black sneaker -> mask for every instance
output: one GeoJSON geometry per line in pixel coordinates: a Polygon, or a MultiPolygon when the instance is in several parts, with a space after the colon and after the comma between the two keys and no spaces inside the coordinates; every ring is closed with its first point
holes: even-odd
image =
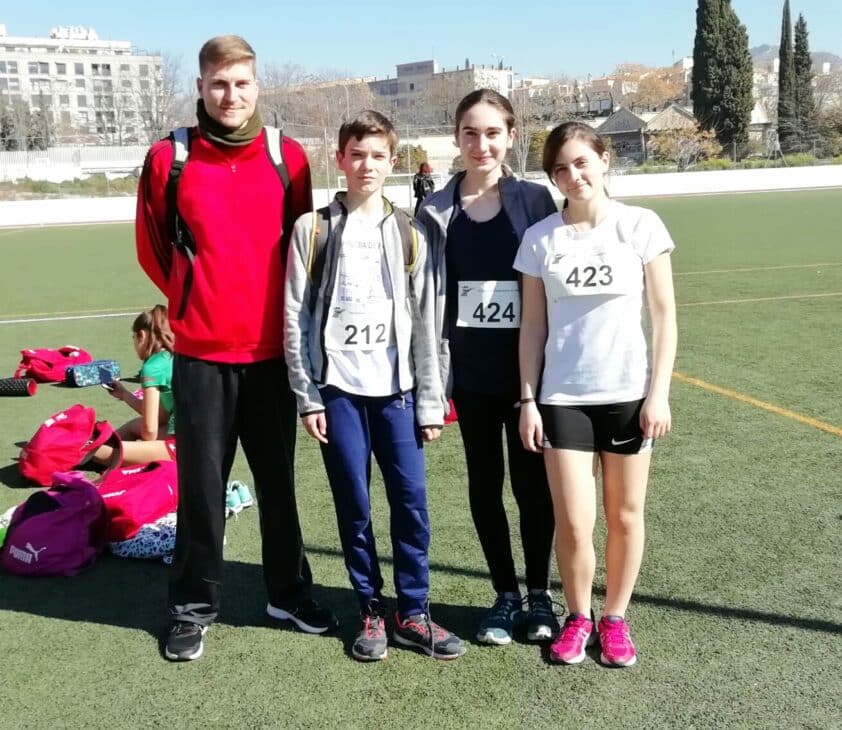
{"type": "Polygon", "coordinates": [[[171,626],[165,647],[164,654],[167,659],[173,661],[189,661],[201,658],[203,651],[203,637],[209,626],[202,626],[194,623],[175,621],[171,626]]]}
{"type": "Polygon", "coordinates": [[[276,619],[291,622],[301,631],[312,634],[320,634],[335,630],[338,626],[338,621],[336,617],[329,609],[321,607],[315,600],[308,598],[300,602],[297,606],[284,609],[276,607],[269,603],[266,610],[269,616],[276,619]]]}
{"type": "Polygon", "coordinates": [[[356,638],[351,650],[353,657],[361,661],[375,661],[385,659],[387,655],[388,641],[385,626],[385,608],[381,602],[373,601],[362,614],[362,627],[356,638]]]}
{"type": "Polygon", "coordinates": [[[530,590],[527,596],[528,609],[526,617],[527,637],[529,641],[547,641],[558,635],[561,629],[558,619],[554,611],[552,598],[549,590],[530,590]]]}
{"type": "Polygon", "coordinates": [[[455,659],[461,656],[466,652],[466,648],[461,639],[452,633],[432,622],[426,614],[416,614],[401,620],[400,615],[395,613],[395,628],[393,634],[395,641],[403,645],[417,648],[434,658],[446,660],[455,659]]]}

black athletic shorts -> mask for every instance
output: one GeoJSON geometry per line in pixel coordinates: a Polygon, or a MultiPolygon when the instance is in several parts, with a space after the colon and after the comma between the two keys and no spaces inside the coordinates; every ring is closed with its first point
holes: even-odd
{"type": "Polygon", "coordinates": [[[652,449],[652,439],[644,439],[639,422],[643,399],[631,402],[602,405],[562,406],[540,404],[539,408],[542,416],[544,432],[544,447],[594,452],[601,451],[620,454],[646,453],[652,449]]]}

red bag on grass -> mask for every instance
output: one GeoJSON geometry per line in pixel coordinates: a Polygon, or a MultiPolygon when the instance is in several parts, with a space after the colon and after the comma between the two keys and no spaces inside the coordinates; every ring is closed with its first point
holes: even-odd
{"type": "Polygon", "coordinates": [[[174,461],[157,461],[144,465],[128,466],[108,471],[99,484],[99,490],[109,517],[107,536],[108,542],[120,542],[133,538],[143,526],[153,523],[168,514],[176,511],[178,500],[177,467],[174,461]]]}
{"type": "Polygon", "coordinates": [[[26,478],[42,486],[49,486],[53,479],[53,473],[73,469],[100,446],[111,440],[119,450],[120,441],[110,424],[106,421],[97,422],[94,409],[77,404],[48,418],[38,429],[21,451],[18,464],[21,474],[26,478]]]}
{"type": "Polygon", "coordinates": [[[21,351],[21,360],[14,374],[15,378],[28,377],[40,382],[63,382],[65,378],[65,372],[68,367],[91,362],[93,359],[90,353],[81,348],[74,346],[65,346],[56,350],[47,348],[27,349],[21,351]]]}
{"type": "Polygon", "coordinates": [[[27,576],[72,576],[92,563],[105,547],[106,516],[102,498],[94,485],[78,472],[56,473],[52,488],[35,492],[14,511],[0,555],[0,561],[7,572],[27,576]]]}

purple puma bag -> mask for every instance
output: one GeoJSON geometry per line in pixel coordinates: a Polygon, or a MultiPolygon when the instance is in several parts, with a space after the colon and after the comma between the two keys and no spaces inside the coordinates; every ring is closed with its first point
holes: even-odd
{"type": "Polygon", "coordinates": [[[79,472],[56,472],[53,477],[53,487],[33,493],[25,502],[17,507],[10,522],[0,556],[3,567],[10,573],[28,576],[72,576],[89,566],[103,550],[106,544],[107,517],[104,503],[97,488],[79,472]]]}

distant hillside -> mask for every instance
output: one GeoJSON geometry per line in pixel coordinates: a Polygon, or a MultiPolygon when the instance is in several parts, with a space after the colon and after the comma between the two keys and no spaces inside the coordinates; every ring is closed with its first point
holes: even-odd
{"type": "MultiPolygon", "coordinates": [[[[779,45],[774,45],[765,44],[749,49],[754,65],[758,67],[767,67],[778,57],[779,45]]],[[[830,63],[832,69],[842,69],[842,57],[828,52],[811,52],[814,67],[821,68],[823,63],[830,63]]]]}

